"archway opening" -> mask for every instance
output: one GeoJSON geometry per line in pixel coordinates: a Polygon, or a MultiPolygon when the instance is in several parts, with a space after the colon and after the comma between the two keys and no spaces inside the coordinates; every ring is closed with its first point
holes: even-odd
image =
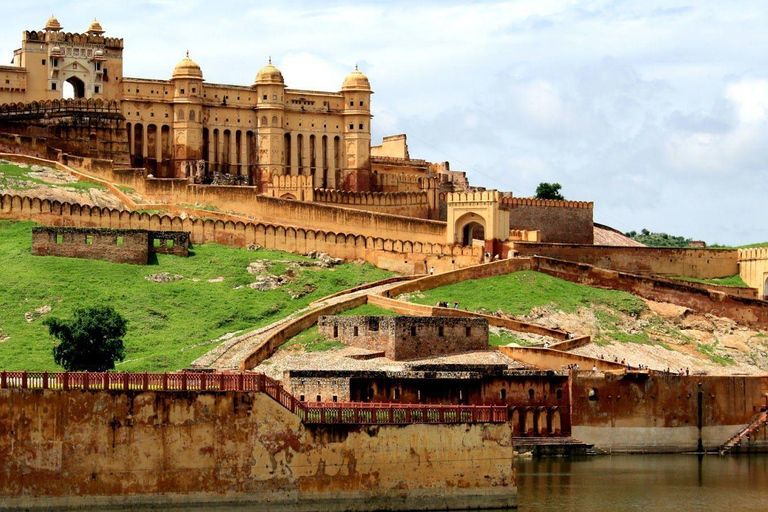
{"type": "Polygon", "coordinates": [[[767,276],[764,285],[764,292],[763,290],[764,297],[767,301],[768,299],[768,278],[767,276]]]}
{"type": "Polygon", "coordinates": [[[463,245],[472,246],[474,240],[478,240],[483,241],[485,240],[484,226],[476,222],[471,222],[464,227],[462,235],[463,245]]]}
{"type": "Polygon", "coordinates": [[[85,97],[85,86],[84,81],[74,76],[69,78],[64,82],[63,87],[63,99],[79,99],[85,97]]]}

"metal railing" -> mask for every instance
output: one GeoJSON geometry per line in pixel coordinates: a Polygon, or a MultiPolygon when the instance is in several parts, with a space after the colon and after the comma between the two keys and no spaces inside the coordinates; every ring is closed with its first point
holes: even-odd
{"type": "Polygon", "coordinates": [[[404,404],[394,403],[332,402],[302,402],[286,391],[280,383],[261,373],[202,373],[194,372],[160,373],[66,372],[15,372],[1,371],[0,376],[0,389],[105,390],[127,391],[204,392],[242,391],[264,393],[301,419],[306,424],[416,424],[503,423],[509,420],[508,406],[404,404]]]}

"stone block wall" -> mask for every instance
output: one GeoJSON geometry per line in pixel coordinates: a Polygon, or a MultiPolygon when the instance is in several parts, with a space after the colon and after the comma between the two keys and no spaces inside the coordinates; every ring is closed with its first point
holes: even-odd
{"type": "Polygon", "coordinates": [[[387,358],[394,360],[405,360],[423,357],[432,357],[478,350],[488,350],[488,320],[480,318],[417,317],[411,316],[327,316],[319,318],[318,325],[321,334],[348,345],[375,351],[382,351],[387,358]]]}
{"type": "Polygon", "coordinates": [[[540,231],[540,241],[550,243],[563,243],[592,244],[594,240],[593,223],[593,203],[589,202],[542,200],[527,198],[504,197],[501,204],[509,210],[509,229],[517,230],[540,231]]]}
{"type": "Polygon", "coordinates": [[[148,261],[149,243],[148,231],[142,230],[119,230],[88,228],[46,227],[34,227],[32,233],[32,254],[39,256],[56,256],[91,259],[99,259],[113,262],[146,265],[148,261]]]}
{"type": "Polygon", "coordinates": [[[74,509],[87,506],[99,509],[172,508],[176,506],[205,506],[218,509],[247,505],[249,510],[293,510],[333,512],[348,510],[427,510],[503,508],[517,505],[511,429],[508,423],[488,424],[363,426],[349,425],[308,426],[265,394],[244,392],[143,392],[35,390],[1,389],[0,394],[0,508],[20,510],[74,509]]]}

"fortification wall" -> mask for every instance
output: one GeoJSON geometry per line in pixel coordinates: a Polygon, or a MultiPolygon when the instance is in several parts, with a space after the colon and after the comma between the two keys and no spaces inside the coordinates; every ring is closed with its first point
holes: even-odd
{"type": "Polygon", "coordinates": [[[344,425],[309,427],[265,394],[242,392],[178,392],[22,390],[0,389],[0,451],[5,457],[0,469],[0,509],[98,508],[176,505],[199,506],[249,505],[249,510],[298,510],[327,512],[349,510],[435,510],[475,508],[504,508],[516,505],[516,485],[512,449],[512,434],[508,423],[494,424],[363,426],[344,425]]]}
{"type": "Polygon", "coordinates": [[[705,279],[729,277],[739,273],[737,250],[634,247],[593,246],[595,245],[531,243],[527,242],[514,242],[514,249],[522,255],[530,256],[535,255],[588,264],[604,268],[633,273],[666,275],[705,279]]]}
{"type": "Polygon", "coordinates": [[[422,191],[406,192],[355,192],[321,189],[315,189],[314,194],[315,202],[334,205],[341,207],[425,219],[429,218],[429,204],[427,192],[422,191]]]}
{"type": "Polygon", "coordinates": [[[509,209],[509,229],[517,230],[540,231],[540,241],[552,243],[592,244],[594,240],[593,225],[593,203],[588,202],[544,200],[527,198],[503,197],[501,201],[502,206],[509,209]]]}
{"type": "Polygon", "coordinates": [[[739,273],[743,281],[748,285],[756,289],[759,298],[764,298],[768,297],[768,288],[765,283],[768,283],[768,247],[762,248],[741,249],[738,251],[739,265],[739,273]]]}
{"type": "Polygon", "coordinates": [[[2,195],[0,199],[0,219],[28,220],[48,225],[124,229],[144,229],[156,231],[189,231],[192,243],[203,243],[216,242],[224,245],[242,247],[251,244],[257,244],[265,248],[303,254],[313,251],[325,252],[332,256],[350,260],[364,260],[382,268],[414,273],[415,261],[419,261],[418,268],[424,267],[423,262],[436,267],[450,266],[452,261],[458,267],[474,264],[481,259],[481,251],[473,248],[359,236],[349,234],[279,226],[264,223],[242,222],[180,217],[132,212],[16,196],[2,195]]]}
{"type": "Polygon", "coordinates": [[[698,313],[708,313],[718,316],[730,318],[743,325],[759,328],[768,328],[768,301],[746,298],[686,285],[681,281],[676,281],[652,278],[600,268],[585,264],[534,256],[532,269],[556,277],[585,285],[626,291],[648,299],[676,304],[687,307],[698,313]]]}
{"type": "Polygon", "coordinates": [[[704,449],[714,450],[736,433],[758,412],[768,379],[764,377],[705,376],[650,375],[640,374],[631,377],[620,375],[596,375],[577,373],[572,380],[572,412],[573,436],[602,450],[667,452],[696,451],[700,436],[704,449]]]}

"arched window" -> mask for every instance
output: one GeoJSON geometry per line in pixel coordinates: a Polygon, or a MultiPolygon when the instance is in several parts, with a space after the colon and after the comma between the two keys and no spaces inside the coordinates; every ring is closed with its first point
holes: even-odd
{"type": "Polygon", "coordinates": [[[278,120],[277,116],[273,116],[272,119],[272,126],[278,126],[278,120]]]}
{"type": "Polygon", "coordinates": [[[195,112],[194,110],[190,110],[189,115],[189,120],[191,121],[195,121],[195,112]]]}
{"type": "Polygon", "coordinates": [[[184,120],[184,112],[183,110],[179,110],[177,113],[177,120],[184,120]]]}
{"type": "Polygon", "coordinates": [[[268,121],[266,116],[263,116],[261,119],[261,126],[267,126],[268,121]]]}

